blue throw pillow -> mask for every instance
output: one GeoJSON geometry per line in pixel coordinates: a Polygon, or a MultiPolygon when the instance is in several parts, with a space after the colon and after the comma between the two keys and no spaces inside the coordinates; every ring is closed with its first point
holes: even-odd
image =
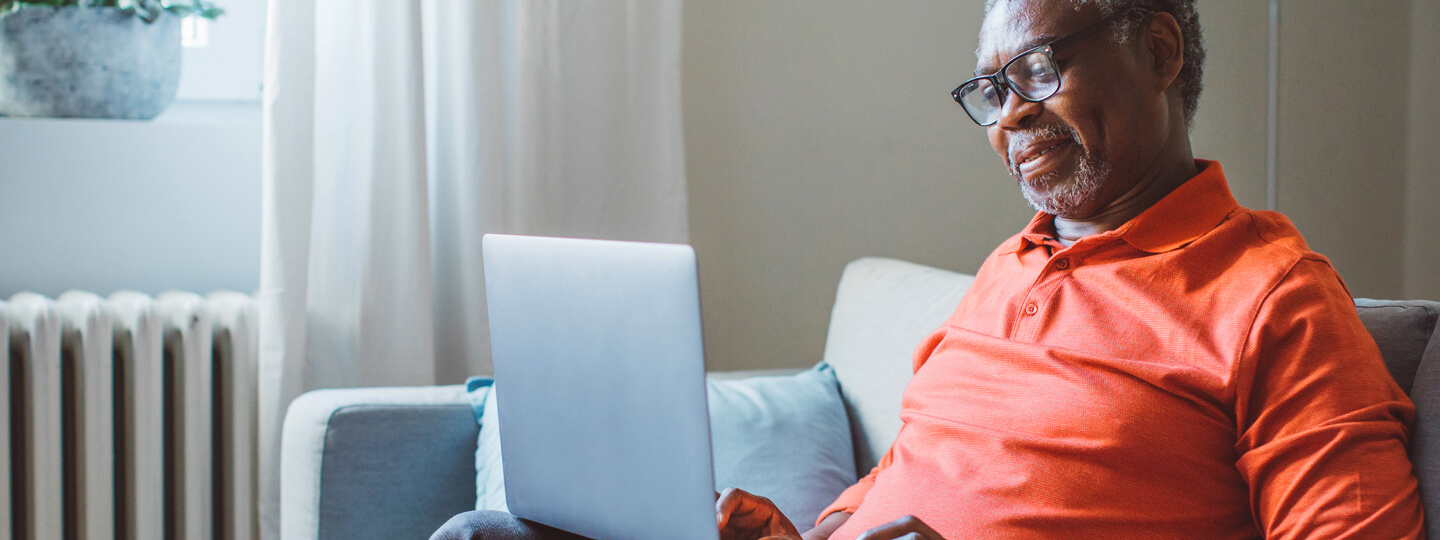
{"type": "Polygon", "coordinates": [[[498,414],[493,395],[493,379],[486,377],[473,377],[467,380],[467,394],[480,426],[475,463],[477,474],[476,484],[477,494],[476,510],[508,510],[505,499],[502,464],[499,445],[498,414]]]}
{"type": "Polygon", "coordinates": [[[728,380],[709,380],[707,386],[717,489],[736,487],[771,499],[802,533],[813,525],[820,512],[844,490],[857,481],[849,423],[834,372],[828,365],[822,363],[809,370],[791,376],[767,376],[728,380]]]}
{"type": "MultiPolygon", "coordinates": [[[[722,380],[709,379],[707,385],[716,489],[736,487],[771,499],[802,532],[812,526],[820,511],[856,480],[849,424],[833,370],[824,363],[795,375],[722,380]]],[[[503,470],[501,465],[497,410],[490,379],[472,378],[468,384],[481,428],[477,446],[477,510],[505,510],[503,470]]]]}

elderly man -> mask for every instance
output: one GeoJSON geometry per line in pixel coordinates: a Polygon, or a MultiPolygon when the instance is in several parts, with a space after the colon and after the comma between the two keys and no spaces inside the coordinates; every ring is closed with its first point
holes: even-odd
{"type": "Polygon", "coordinates": [[[1029,225],[990,254],[957,311],[914,352],[915,374],[902,399],[902,430],[877,467],[837,499],[804,535],[765,498],[731,489],[716,501],[722,538],[886,539],[893,538],[1421,538],[1423,515],[1406,447],[1415,408],[1385,370],[1377,347],[1361,325],[1346,287],[1324,257],[1311,251],[1285,216],[1241,208],[1231,196],[1220,163],[1193,159],[1187,132],[1197,107],[1204,53],[1193,0],[991,0],[981,29],[976,76],[955,90],[954,97],[980,126],[1038,214],[1029,225]]]}
{"type": "MultiPolygon", "coordinates": [[[[1039,215],[991,254],[956,312],[915,352],[915,374],[903,397],[901,432],[877,468],[832,503],[805,539],[898,538],[1422,538],[1422,512],[1406,448],[1414,407],[1389,376],[1344,284],[1324,257],[1311,251],[1286,217],[1238,207],[1218,163],[1192,159],[1187,132],[1198,103],[1203,53],[1193,0],[992,0],[981,29],[977,76],[956,89],[954,96],[980,126],[1039,215]]],[[[801,536],[763,499],[731,490],[718,505],[726,538],[801,536]]]]}

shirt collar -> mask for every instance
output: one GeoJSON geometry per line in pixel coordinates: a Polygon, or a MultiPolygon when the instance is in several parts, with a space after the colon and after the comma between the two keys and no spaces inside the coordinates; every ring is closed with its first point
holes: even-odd
{"type": "Polygon", "coordinates": [[[1004,242],[996,254],[1001,255],[1006,255],[1037,246],[1051,244],[1057,249],[1064,248],[1055,237],[1054,220],[1055,216],[1044,212],[1038,212],[1021,232],[1004,242]]]}
{"type": "MultiPolygon", "coordinates": [[[[1222,169],[1218,162],[1198,159],[1194,161],[1200,172],[1136,217],[1115,230],[1104,234],[1108,236],[1116,236],[1138,249],[1152,253],[1162,253],[1182,247],[1211,231],[1239,206],[1230,191],[1222,169]]],[[[1034,217],[1026,228],[1003,244],[997,254],[1002,255],[1016,252],[1038,245],[1053,244],[1060,247],[1055,239],[1054,215],[1041,212],[1034,217]]]]}

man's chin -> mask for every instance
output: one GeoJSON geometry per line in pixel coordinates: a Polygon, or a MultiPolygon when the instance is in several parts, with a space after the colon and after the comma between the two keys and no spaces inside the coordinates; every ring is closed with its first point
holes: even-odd
{"type": "Polygon", "coordinates": [[[1102,160],[1094,159],[1082,152],[1078,163],[1023,176],[1018,168],[1011,170],[1011,174],[1017,179],[1024,197],[1036,210],[1068,219],[1083,219],[1093,214],[1096,209],[1095,200],[1099,197],[1110,171],[1108,164],[1102,160]]]}
{"type": "MultiPolygon", "coordinates": [[[[1050,214],[1067,219],[1081,219],[1085,217],[1088,204],[1093,197],[1094,193],[1085,193],[1083,187],[1060,183],[1036,185],[1029,182],[1021,181],[1021,188],[1022,194],[1029,205],[1038,211],[1050,214]]],[[[1037,180],[1043,181],[1047,179],[1042,178],[1037,180]]]]}

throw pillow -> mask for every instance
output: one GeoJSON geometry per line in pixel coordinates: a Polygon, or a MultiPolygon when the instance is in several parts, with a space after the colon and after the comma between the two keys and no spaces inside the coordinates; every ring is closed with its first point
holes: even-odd
{"type": "Polygon", "coordinates": [[[712,437],[712,447],[717,490],[733,486],[771,499],[802,533],[813,525],[820,512],[857,479],[849,423],[834,372],[827,364],[822,363],[811,369],[791,376],[767,376],[728,380],[709,380],[707,385],[712,437]]]}
{"type": "MultiPolygon", "coordinates": [[[[799,374],[723,380],[707,379],[707,388],[716,489],[736,487],[771,499],[802,532],[812,526],[820,511],[856,480],[849,424],[833,370],[823,363],[799,374]]],[[[503,470],[501,460],[496,399],[489,399],[493,384],[472,381],[472,403],[480,403],[476,416],[481,426],[477,447],[477,510],[505,510],[503,470]]]]}
{"type": "Polygon", "coordinates": [[[493,379],[486,377],[473,377],[467,380],[467,393],[480,427],[477,448],[475,465],[477,473],[476,484],[477,497],[476,510],[492,510],[507,511],[504,489],[499,443],[497,400],[493,399],[493,379]]]}

